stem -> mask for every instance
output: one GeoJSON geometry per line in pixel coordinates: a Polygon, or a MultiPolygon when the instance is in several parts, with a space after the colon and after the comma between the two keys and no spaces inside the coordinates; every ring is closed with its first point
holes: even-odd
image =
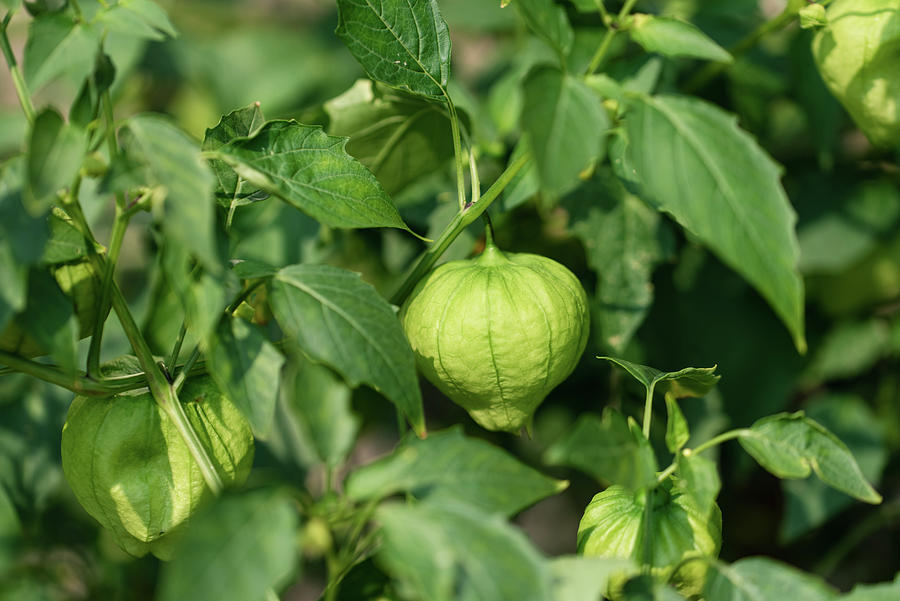
{"type": "Polygon", "coordinates": [[[184,365],[182,369],[178,374],[172,385],[176,392],[180,393],[185,381],[193,366],[199,358],[200,354],[200,349],[198,345],[193,351],[184,365]]]}
{"type": "Polygon", "coordinates": [[[170,374],[175,373],[174,369],[177,362],[186,333],[186,325],[183,320],[176,341],[170,354],[165,364],[167,370],[170,374]]]}
{"type": "Polygon", "coordinates": [[[17,355],[0,351],[0,364],[5,365],[13,371],[27,374],[69,390],[77,394],[87,396],[105,397],[138,387],[133,385],[142,379],[142,375],[130,376],[126,378],[104,381],[95,380],[88,376],[78,375],[64,372],[54,366],[41,363],[21,357],[17,355]]]}
{"type": "Polygon", "coordinates": [[[653,555],[652,550],[653,540],[652,529],[653,508],[655,491],[651,490],[646,490],[646,497],[643,515],[642,548],[643,552],[641,557],[642,569],[645,573],[649,573],[652,567],[652,561],[653,555]]]}
{"type": "Polygon", "coordinates": [[[690,454],[698,454],[706,450],[729,440],[741,437],[742,436],[751,434],[751,430],[745,428],[728,431],[716,436],[709,440],[701,444],[694,449],[684,449],[682,452],[687,455],[690,454]]]}
{"type": "Polygon", "coordinates": [[[507,168],[487,191],[478,202],[469,204],[454,217],[431,247],[424,253],[414,268],[391,298],[391,302],[396,305],[402,304],[408,296],[418,281],[432,268],[434,264],[463,230],[480,216],[500,194],[530,159],[529,154],[524,154],[510,164],[507,168]]]}
{"type": "MultiPolygon", "coordinates": [[[[752,48],[764,37],[770,33],[790,23],[795,17],[799,9],[805,2],[800,3],[790,0],[782,13],[770,21],[764,23],[731,47],[729,51],[732,57],[736,58],[744,54],[752,48]]],[[[685,93],[693,93],[701,89],[733,63],[713,62],[706,64],[701,70],[697,71],[694,75],[685,85],[683,89],[685,93]]]]}
{"type": "Polygon", "coordinates": [[[638,0],[627,0],[618,14],[615,21],[608,24],[608,29],[597,50],[594,54],[585,73],[586,76],[594,73],[600,65],[609,49],[614,38],[619,31],[620,24],[628,15],[638,0]]]}
{"type": "Polygon", "coordinates": [[[454,153],[457,183],[458,201],[460,210],[464,209],[466,205],[464,168],[459,120],[457,112],[449,96],[445,90],[445,94],[451,123],[451,131],[454,149],[454,153]]]}
{"type": "Polygon", "coordinates": [[[678,465],[677,455],[676,458],[664,471],[659,474],[657,481],[658,483],[662,483],[667,478],[677,469],[678,465]]]}
{"type": "Polygon", "coordinates": [[[652,419],[652,411],[653,395],[655,386],[655,382],[647,388],[645,400],[645,405],[643,417],[643,426],[642,430],[645,437],[649,439],[652,419]]]}
{"type": "Polygon", "coordinates": [[[126,230],[128,226],[129,217],[117,205],[116,214],[112,230],[110,246],[106,263],[106,269],[103,275],[99,310],[96,316],[87,362],[87,372],[94,376],[100,376],[100,356],[104,327],[110,308],[111,285],[114,279],[115,269],[126,230]]]}
{"type": "Polygon", "coordinates": [[[485,211],[482,216],[482,217],[485,222],[485,244],[486,248],[490,247],[495,245],[494,240],[494,231],[492,221],[487,211],[485,211]]]}
{"type": "Polygon", "coordinates": [[[6,14],[0,26],[0,48],[6,60],[20,104],[29,123],[33,123],[35,118],[35,110],[33,106],[28,88],[11,48],[7,34],[7,27],[12,17],[13,11],[6,12],[6,14]]]}

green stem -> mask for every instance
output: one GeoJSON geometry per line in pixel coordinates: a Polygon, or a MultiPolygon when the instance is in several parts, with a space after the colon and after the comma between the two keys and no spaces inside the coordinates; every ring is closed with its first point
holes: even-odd
{"type": "Polygon", "coordinates": [[[141,375],[120,379],[105,381],[94,380],[90,376],[67,373],[53,366],[30,360],[11,353],[0,351],[0,363],[8,367],[12,371],[27,374],[69,390],[77,394],[87,396],[106,397],[116,393],[140,387],[135,385],[142,379],[141,375]]]}
{"type": "MultiPolygon", "coordinates": [[[[766,35],[783,27],[792,21],[801,7],[806,4],[805,0],[790,0],[782,13],[770,21],[763,23],[755,30],[739,41],[728,50],[734,59],[741,56],[754,47],[766,35]]],[[[685,84],[683,89],[685,93],[691,94],[701,89],[733,63],[717,62],[709,62],[701,69],[695,72],[694,76],[685,84]]]]}
{"type": "Polygon", "coordinates": [[[642,558],[641,556],[642,569],[645,573],[649,573],[652,567],[653,559],[652,547],[653,543],[653,529],[652,525],[654,498],[655,492],[651,489],[646,491],[646,497],[643,514],[642,535],[642,558]]]}
{"type": "Polygon", "coordinates": [[[478,218],[500,194],[530,159],[529,154],[523,154],[510,164],[507,168],[481,198],[478,202],[469,204],[457,213],[438,238],[422,256],[419,261],[392,297],[391,302],[396,305],[402,304],[411,292],[416,284],[433,266],[439,258],[464,229],[478,218]]]}
{"type": "Polygon", "coordinates": [[[451,131],[453,143],[459,208],[463,210],[466,205],[464,169],[459,119],[456,109],[447,92],[445,95],[451,123],[451,131]]]}
{"type": "Polygon", "coordinates": [[[180,393],[185,381],[193,366],[199,358],[200,354],[200,350],[199,346],[194,348],[193,352],[191,354],[181,370],[176,377],[172,385],[176,392],[180,393]]]}
{"type": "Polygon", "coordinates": [[[614,22],[609,22],[607,31],[602,40],[600,45],[594,54],[585,73],[586,76],[592,74],[598,69],[610,47],[614,38],[619,31],[622,22],[628,15],[638,0],[627,0],[618,14],[614,22]]]}
{"type": "Polygon", "coordinates": [[[678,465],[678,461],[676,456],[676,458],[664,471],[660,473],[656,482],[660,483],[664,482],[666,478],[667,478],[677,469],[678,465]]]}
{"type": "Polygon", "coordinates": [[[694,448],[695,449],[685,449],[682,451],[685,455],[694,454],[698,454],[706,450],[722,443],[726,441],[750,434],[752,431],[745,428],[728,431],[718,435],[694,448]]]}
{"type": "Polygon", "coordinates": [[[643,428],[642,430],[645,437],[649,439],[652,419],[652,406],[655,383],[646,388],[645,405],[643,417],[643,428]]]}
{"type": "Polygon", "coordinates": [[[13,11],[6,12],[6,14],[0,26],[0,48],[6,60],[21,107],[29,123],[33,123],[35,118],[35,111],[28,88],[11,48],[7,33],[7,28],[12,16],[13,11]]]}
{"type": "Polygon", "coordinates": [[[103,274],[99,308],[94,325],[93,334],[91,338],[87,364],[87,370],[90,375],[100,376],[100,356],[104,327],[110,308],[111,286],[115,276],[115,270],[125,233],[127,229],[129,217],[117,206],[106,264],[106,269],[103,274]]]}
{"type": "Polygon", "coordinates": [[[174,373],[174,368],[177,362],[183,343],[187,331],[185,322],[183,321],[180,328],[176,341],[168,358],[165,364],[167,370],[170,374],[174,373]]]}

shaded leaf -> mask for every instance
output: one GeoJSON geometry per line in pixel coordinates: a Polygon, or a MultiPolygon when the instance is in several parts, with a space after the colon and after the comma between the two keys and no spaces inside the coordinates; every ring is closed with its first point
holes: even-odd
{"type": "Polygon", "coordinates": [[[66,297],[53,277],[45,270],[34,269],[29,273],[27,304],[20,321],[24,331],[32,337],[43,352],[50,355],[65,371],[75,371],[77,358],[76,347],[80,326],[74,314],[71,300],[66,297]]]}
{"type": "MultiPolygon", "coordinates": [[[[205,151],[216,150],[237,139],[253,136],[261,129],[265,122],[259,103],[254,103],[248,106],[233,111],[222,117],[217,125],[206,130],[201,148],[205,151]]],[[[217,181],[215,192],[216,199],[220,206],[230,208],[244,205],[267,198],[268,194],[249,184],[238,176],[224,161],[214,159],[209,162],[217,181]]]]}
{"type": "Polygon", "coordinates": [[[150,0],[119,0],[116,4],[108,7],[96,15],[95,21],[104,25],[108,30],[134,37],[158,41],[163,40],[167,37],[175,37],[177,32],[164,10],[157,3],[150,0]]]}
{"type": "Polygon", "coordinates": [[[700,514],[707,514],[712,511],[715,505],[715,501],[721,489],[721,482],[715,462],[701,455],[689,453],[686,449],[679,458],[676,473],[680,478],[675,480],[675,487],[694,499],[696,505],[700,514]]]}
{"type": "Polygon", "coordinates": [[[799,253],[794,227],[796,216],[780,184],[778,167],[747,133],[737,127],[734,117],[712,105],[697,99],[672,96],[636,96],[630,106],[626,126],[629,143],[625,153],[643,194],[711,248],[719,257],[751,283],[769,303],[791,333],[798,351],[805,351],[803,287],[797,268],[799,253]]]}
{"type": "Polygon", "coordinates": [[[622,414],[607,407],[600,418],[593,414],[585,414],[578,421],[573,430],[547,450],[544,458],[547,463],[553,465],[565,465],[577,468],[603,482],[621,485],[633,491],[656,483],[657,462],[648,440],[638,431],[634,432],[622,414]]]}
{"type": "Polygon", "coordinates": [[[24,53],[24,75],[29,88],[34,92],[53,79],[63,74],[80,83],[94,70],[95,56],[100,44],[100,30],[86,23],[76,23],[72,16],[64,12],[40,14],[31,23],[24,53]]]}
{"type": "Polygon", "coordinates": [[[328,132],[333,135],[350,137],[345,150],[372,171],[389,194],[394,194],[415,180],[436,170],[454,157],[449,119],[440,105],[418,97],[407,95],[376,85],[371,80],[358,80],[351,88],[339,96],[325,103],[324,108],[329,118],[328,132]]]}
{"type": "Polygon", "coordinates": [[[30,131],[26,156],[26,183],[23,196],[26,207],[32,215],[40,215],[46,212],[56,199],[56,192],[71,185],[80,167],[87,149],[88,141],[84,131],[77,127],[65,123],[56,109],[46,108],[37,115],[30,131]]]}
{"type": "Polygon", "coordinates": [[[813,471],[826,484],[864,502],[878,504],[883,499],[872,487],[863,475],[852,454],[840,440],[818,423],[807,417],[802,411],[792,414],[783,413],[758,420],[750,429],[743,430],[739,440],[742,446],[761,466],[779,478],[805,478],[813,471]]]}
{"type": "Polygon", "coordinates": [[[271,427],[279,384],[279,376],[284,360],[283,356],[265,337],[258,327],[241,319],[226,316],[219,325],[208,355],[209,371],[216,383],[246,416],[256,437],[265,439],[271,427]]]}
{"type": "Polygon", "coordinates": [[[689,57],[727,63],[733,62],[731,55],[693,24],[675,18],[644,14],[635,14],[629,33],[634,41],[641,45],[648,52],[655,52],[668,57],[689,57]]]}
{"type": "Polygon", "coordinates": [[[871,585],[872,584],[861,584],[854,587],[851,592],[841,597],[841,601],[893,601],[900,597],[900,573],[898,573],[893,582],[889,582],[871,585]]]}
{"type": "Polygon", "coordinates": [[[346,138],[327,136],[319,126],[306,126],[293,121],[272,121],[265,124],[253,137],[236,140],[214,151],[214,156],[226,162],[247,182],[283,200],[329,226],[351,228],[374,227],[395,227],[408,230],[388,196],[374,175],[345,151],[346,138]]]}
{"type": "Polygon", "coordinates": [[[715,374],[716,366],[709,368],[697,368],[689,367],[673,372],[663,372],[654,368],[633,363],[622,359],[610,357],[597,357],[619,365],[627,371],[640,382],[651,392],[658,391],[674,398],[695,397],[705,396],[718,382],[721,376],[715,374]]]}
{"type": "Polygon", "coordinates": [[[599,601],[607,590],[609,578],[614,574],[636,569],[630,560],[615,558],[589,557],[569,555],[556,557],[550,560],[550,568],[554,581],[553,601],[599,601]]]}
{"type": "Polygon", "coordinates": [[[523,534],[497,515],[488,515],[468,505],[427,501],[414,506],[395,504],[383,505],[375,515],[382,526],[383,542],[377,558],[394,579],[418,598],[439,601],[462,599],[473,601],[545,601],[551,597],[551,579],[547,563],[523,534]]]}
{"type": "Polygon", "coordinates": [[[565,9],[557,4],[552,0],[514,0],[514,4],[522,18],[533,32],[553,48],[560,56],[567,55],[573,46],[574,34],[566,14],[565,9]]]}
{"type": "Polygon", "coordinates": [[[270,283],[270,303],[279,325],[298,347],[311,358],[333,367],[352,387],[364,382],[380,392],[403,412],[417,433],[424,434],[424,419],[414,357],[393,308],[375,290],[355,273],[326,265],[294,265],[282,268],[270,283]]]}
{"type": "Polygon", "coordinates": [[[263,599],[269,589],[277,589],[285,584],[296,568],[296,534],[298,519],[292,501],[280,492],[269,490],[259,490],[251,493],[223,497],[210,507],[192,518],[191,524],[179,546],[174,560],[163,566],[157,597],[161,601],[180,601],[186,599],[197,601],[245,601],[249,599],[263,599]]]}
{"type": "Polygon", "coordinates": [[[761,557],[749,557],[729,565],[719,562],[711,562],[710,571],[705,588],[705,597],[719,601],[780,601],[784,599],[795,601],[825,601],[836,598],[835,592],[821,579],[775,560],[761,557]]]}
{"type": "Polygon", "coordinates": [[[408,438],[390,455],[356,470],[349,477],[345,486],[348,496],[356,501],[384,497],[400,492],[408,492],[419,498],[449,499],[464,502],[490,513],[498,512],[510,516],[541,499],[558,493],[566,488],[568,482],[552,479],[529,467],[504,451],[480,439],[466,437],[458,426],[447,430],[429,434],[427,439],[408,438]]]}
{"type": "Polygon", "coordinates": [[[542,188],[555,195],[563,194],[578,185],[580,173],[604,157],[604,141],[609,122],[600,100],[586,84],[554,67],[539,66],[530,71],[524,82],[525,98],[520,120],[522,129],[528,136],[542,188]]]}
{"type": "Polygon", "coordinates": [[[338,0],[339,17],[336,33],[363,67],[370,78],[421,95],[436,97],[444,96],[449,77],[450,65],[450,38],[449,31],[442,17],[436,0],[407,0],[400,2],[385,0],[338,0]]]}
{"type": "Polygon", "coordinates": [[[665,438],[666,444],[669,450],[674,453],[678,452],[690,439],[690,433],[687,422],[675,398],[670,395],[666,395],[665,400],[668,417],[665,438]]]}

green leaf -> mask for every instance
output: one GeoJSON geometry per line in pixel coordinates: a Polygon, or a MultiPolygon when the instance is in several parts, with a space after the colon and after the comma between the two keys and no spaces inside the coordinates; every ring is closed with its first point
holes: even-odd
{"type": "Polygon", "coordinates": [[[55,201],[57,191],[68,187],[73,181],[80,167],[87,149],[88,141],[84,131],[79,128],[65,123],[59,113],[54,108],[46,108],[36,116],[29,135],[28,148],[25,156],[26,164],[26,178],[23,198],[26,207],[33,216],[43,215],[55,201]]]}
{"type": "Polygon", "coordinates": [[[40,14],[31,23],[24,53],[24,75],[27,83],[32,92],[36,92],[47,83],[63,74],[79,83],[88,77],[94,68],[95,58],[100,42],[100,31],[89,24],[78,23],[66,12],[40,14]]]}
{"type": "MultiPolygon", "coordinates": [[[[254,103],[246,107],[235,110],[224,116],[215,127],[206,130],[201,149],[205,151],[214,151],[237,139],[254,136],[261,129],[265,122],[259,103],[254,103]]],[[[211,159],[210,165],[217,179],[215,197],[220,206],[231,208],[248,204],[267,198],[268,194],[255,187],[250,185],[236,174],[223,160],[211,159]]]]}
{"type": "Polygon", "coordinates": [[[835,592],[820,578],[771,559],[760,557],[749,557],[729,565],[719,562],[712,562],[710,571],[705,588],[705,597],[719,601],[780,601],[786,599],[794,601],[826,601],[837,598],[835,592]]]}
{"type": "Polygon", "coordinates": [[[209,168],[201,158],[196,143],[177,127],[160,116],[149,114],[143,114],[129,118],[120,130],[120,137],[127,159],[136,170],[135,175],[146,185],[159,187],[165,197],[162,225],[165,234],[194,255],[206,268],[215,273],[221,269],[214,234],[214,206],[211,195],[214,182],[209,168]]]}
{"type": "Polygon", "coordinates": [[[209,371],[216,383],[246,416],[257,438],[265,439],[271,427],[279,385],[279,376],[284,360],[283,356],[265,337],[259,328],[240,319],[227,316],[218,327],[208,355],[209,371]]]}
{"type": "Polygon", "coordinates": [[[676,473],[679,477],[675,482],[675,487],[694,499],[696,505],[700,514],[707,514],[712,511],[715,505],[715,501],[721,489],[721,482],[715,462],[701,455],[689,453],[686,449],[678,460],[678,466],[676,473]]]}
{"type": "Polygon", "coordinates": [[[388,196],[374,175],[345,151],[346,138],[327,136],[319,126],[306,126],[293,121],[272,121],[267,123],[252,137],[237,140],[217,150],[215,156],[225,161],[242,177],[253,185],[280,198],[328,226],[348,228],[381,227],[395,227],[408,230],[388,196]]]}
{"type": "Polygon", "coordinates": [[[164,10],[156,3],[150,0],[120,0],[115,4],[99,12],[95,18],[95,22],[105,25],[108,30],[124,34],[133,37],[158,41],[177,36],[177,32],[164,10]]]}
{"type": "Polygon", "coordinates": [[[676,453],[687,443],[690,438],[690,434],[687,422],[680,408],[676,399],[670,395],[665,395],[665,401],[668,415],[665,439],[667,447],[671,452],[676,453]]]}
{"type": "Polygon", "coordinates": [[[24,194],[26,166],[24,156],[18,156],[0,165],[0,238],[9,242],[9,250],[16,261],[21,263],[24,268],[40,261],[49,236],[49,230],[47,222],[43,217],[31,215],[26,209],[24,203],[24,194]]]}
{"type": "Polygon", "coordinates": [[[446,24],[441,16],[437,0],[406,0],[400,3],[387,0],[338,0],[339,17],[336,33],[363,67],[369,77],[394,87],[407,89],[412,93],[434,97],[445,96],[450,70],[450,35],[446,24]]]}
{"type": "MultiPolygon", "coordinates": [[[[856,460],[862,473],[869,481],[878,484],[889,455],[885,439],[885,421],[875,415],[862,398],[853,395],[827,394],[810,400],[805,406],[806,414],[843,440],[856,460]]],[[[785,499],[785,507],[780,532],[782,540],[792,540],[819,526],[853,503],[851,498],[827,486],[817,479],[808,478],[803,480],[790,480],[782,483],[785,499]]]]}
{"type": "Polygon", "coordinates": [[[669,586],[652,577],[647,573],[632,577],[625,583],[622,589],[622,601],[685,601],[684,597],[669,586]]]}
{"type": "Polygon", "coordinates": [[[888,324],[883,319],[873,318],[863,321],[845,321],[836,323],[814,349],[811,359],[800,379],[802,386],[810,388],[824,381],[854,377],[864,373],[871,369],[880,358],[887,353],[890,333],[888,324]]]}
{"type": "Polygon", "coordinates": [[[5,333],[6,326],[14,316],[25,308],[27,300],[28,274],[28,267],[16,260],[9,240],[4,238],[0,240],[0,279],[4,284],[0,289],[0,334],[5,333]]]}
{"type": "Polygon", "coordinates": [[[501,513],[510,517],[537,501],[560,492],[567,487],[567,482],[552,479],[521,463],[514,457],[482,440],[466,437],[458,426],[441,432],[432,433],[425,439],[408,438],[391,455],[357,469],[348,478],[345,488],[349,498],[360,501],[375,498],[381,498],[400,492],[408,492],[420,499],[449,499],[467,503],[489,513],[501,513]]]}
{"type": "Polygon", "coordinates": [[[656,266],[672,253],[674,244],[670,229],[659,213],[638,198],[626,192],[622,184],[605,169],[563,201],[570,212],[570,227],[575,236],[582,240],[587,254],[588,262],[598,279],[597,295],[599,317],[594,321],[604,342],[610,349],[619,352],[625,348],[644,319],[653,302],[654,296],[651,279],[656,266]]]}
{"type": "Polygon", "coordinates": [[[599,601],[607,590],[609,579],[613,574],[630,571],[636,569],[630,560],[614,558],[590,557],[569,555],[555,557],[550,560],[550,568],[554,581],[554,588],[553,601],[599,601]]]}
{"type": "Polygon", "coordinates": [[[76,347],[79,331],[78,321],[74,314],[71,301],[64,294],[55,280],[48,271],[33,269],[28,278],[28,294],[26,310],[21,314],[21,324],[26,333],[32,336],[44,353],[51,355],[61,368],[67,371],[75,371],[77,358],[76,347]]]}
{"type": "MultiPolygon", "coordinates": [[[[184,312],[184,322],[188,333],[192,334],[202,344],[206,345],[221,316],[226,304],[225,280],[211,274],[207,270],[196,269],[188,251],[176,241],[169,239],[163,248],[161,254],[161,268],[166,280],[184,312]]],[[[222,276],[227,277],[232,274],[223,272],[222,276]]]]}
{"type": "Polygon", "coordinates": [[[600,100],[586,84],[554,67],[539,66],[530,71],[524,82],[525,99],[520,119],[522,129],[528,136],[542,187],[553,195],[560,195],[572,189],[578,184],[580,173],[603,158],[605,146],[604,141],[609,122],[600,100]]]}
{"type": "Polygon", "coordinates": [[[861,584],[854,587],[851,592],[841,597],[841,601],[894,601],[900,597],[900,573],[898,573],[893,582],[876,584],[872,585],[866,584],[861,584]]]}
{"type": "Polygon", "coordinates": [[[693,24],[674,18],[643,14],[635,14],[629,32],[633,40],[639,44],[648,52],[654,52],[669,57],[687,57],[727,63],[733,62],[731,55],[693,24]]]}
{"type": "Polygon", "coordinates": [[[707,245],[727,264],[737,271],[762,294],[791,332],[796,348],[802,352],[806,348],[803,320],[803,283],[797,270],[799,251],[794,229],[795,215],[780,183],[778,167],[747,133],[738,128],[734,117],[712,105],[696,99],[672,96],[639,96],[634,98],[627,117],[626,129],[629,143],[625,153],[644,195],[707,245]]]}
{"type": "Polygon", "coordinates": [[[158,601],[180,601],[186,599],[197,601],[245,601],[249,599],[263,599],[270,588],[276,590],[287,583],[296,568],[298,518],[292,501],[282,493],[269,490],[259,490],[251,493],[223,497],[206,510],[193,517],[190,526],[179,546],[174,561],[163,565],[157,596],[158,601]]]}
{"type": "Polygon", "coordinates": [[[381,393],[404,413],[417,433],[424,435],[424,420],[421,395],[416,374],[414,357],[393,308],[367,283],[356,274],[343,269],[322,265],[294,265],[283,268],[271,279],[269,300],[278,323],[288,336],[311,358],[333,367],[353,387],[363,382],[381,393]]]}
{"type": "Polygon", "coordinates": [[[294,357],[284,370],[280,402],[284,415],[279,417],[277,427],[282,433],[290,432],[290,438],[298,444],[296,449],[283,448],[281,456],[294,455],[292,459],[301,465],[308,466],[321,462],[332,468],[341,464],[352,450],[360,425],[360,420],[352,411],[351,402],[352,390],[327,367],[294,357]]]}
{"type": "Polygon", "coordinates": [[[49,265],[79,260],[87,258],[88,250],[84,237],[68,218],[64,218],[62,213],[55,210],[49,214],[47,221],[50,232],[50,237],[47,241],[40,259],[41,263],[49,265]]]}
{"type": "Polygon", "coordinates": [[[853,456],[844,444],[836,436],[808,417],[802,411],[792,414],[784,413],[764,418],[754,423],[750,429],[743,431],[739,440],[744,449],[763,467],[777,477],[786,479],[803,478],[814,472],[825,484],[867,503],[878,504],[883,499],[872,487],[863,475],[853,456]]]}
{"type": "Polygon", "coordinates": [[[621,485],[633,491],[656,483],[657,462],[649,442],[639,433],[635,434],[622,414],[607,407],[600,418],[592,414],[585,414],[580,418],[571,432],[548,449],[544,458],[546,463],[553,465],[565,465],[577,468],[603,482],[621,485]]]}
{"type": "Polygon", "coordinates": [[[375,517],[382,526],[382,545],[377,558],[390,574],[417,598],[439,601],[462,599],[470,601],[545,601],[551,597],[551,579],[547,563],[522,533],[512,527],[498,515],[485,514],[469,505],[429,501],[413,506],[389,504],[380,507],[375,517]]]}
{"type": "Polygon", "coordinates": [[[625,369],[651,392],[658,391],[674,398],[697,397],[704,397],[717,383],[722,376],[715,375],[716,366],[708,368],[698,368],[688,367],[675,372],[663,372],[651,367],[641,365],[617,358],[609,357],[597,357],[616,364],[625,369]]]}
{"type": "Polygon", "coordinates": [[[439,169],[454,156],[449,119],[440,105],[418,97],[401,93],[375,84],[370,80],[358,80],[351,88],[339,96],[325,103],[324,108],[329,118],[328,132],[333,135],[350,137],[346,147],[347,152],[372,171],[389,194],[394,194],[421,177],[439,169]]]}
{"type": "Polygon", "coordinates": [[[565,9],[557,4],[552,0],[515,0],[514,4],[522,18],[534,33],[553,48],[561,56],[567,55],[571,49],[574,39],[574,33],[566,15],[565,9]]]}

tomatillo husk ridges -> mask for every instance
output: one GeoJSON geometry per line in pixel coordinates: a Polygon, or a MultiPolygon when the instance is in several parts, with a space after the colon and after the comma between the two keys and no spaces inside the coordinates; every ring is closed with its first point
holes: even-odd
{"type": "MultiPolygon", "coordinates": [[[[690,496],[665,483],[652,491],[632,491],[616,484],[597,494],[588,505],[580,522],[577,537],[578,552],[586,556],[632,559],[638,565],[649,564],[653,574],[665,580],[670,580],[687,596],[702,593],[708,567],[704,560],[686,562],[673,573],[680,562],[691,557],[717,558],[720,549],[722,533],[721,512],[715,503],[709,512],[703,514],[690,496]],[[650,531],[646,533],[645,508],[647,502],[653,503],[650,519],[650,531]]],[[[621,575],[610,580],[609,596],[616,598],[627,577],[621,575]]]]}
{"type": "Polygon", "coordinates": [[[476,422],[488,430],[515,432],[529,426],[534,412],[550,391],[568,377],[579,361],[589,335],[589,312],[587,296],[576,276],[563,265],[546,257],[527,253],[502,253],[489,237],[484,253],[473,259],[448,262],[434,269],[419,282],[401,309],[400,318],[421,372],[446,396],[465,409],[476,422]]]}
{"type": "MultiPolygon", "coordinates": [[[[172,420],[145,389],[102,398],[76,396],[69,410],[62,434],[62,465],[65,476],[77,498],[86,511],[108,530],[119,545],[132,555],[141,556],[151,552],[163,559],[169,559],[173,550],[172,543],[191,514],[212,494],[205,482],[198,466],[172,420]]],[[[240,485],[247,479],[253,460],[253,437],[249,424],[238,408],[222,394],[208,375],[187,380],[180,394],[184,411],[226,487],[240,485]]]]}

